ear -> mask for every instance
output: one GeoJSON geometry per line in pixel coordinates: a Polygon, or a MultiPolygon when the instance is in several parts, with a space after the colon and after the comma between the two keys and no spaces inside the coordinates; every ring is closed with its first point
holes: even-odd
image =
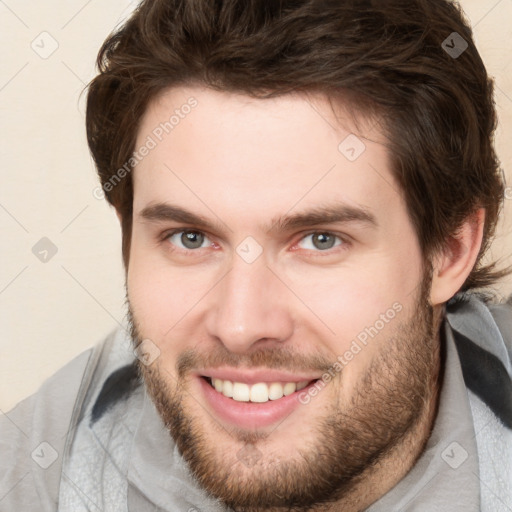
{"type": "Polygon", "coordinates": [[[485,209],[481,208],[468,217],[457,233],[449,238],[443,252],[434,259],[434,269],[430,297],[433,306],[447,302],[458,292],[473,269],[481,247],[485,217],[485,209]]]}

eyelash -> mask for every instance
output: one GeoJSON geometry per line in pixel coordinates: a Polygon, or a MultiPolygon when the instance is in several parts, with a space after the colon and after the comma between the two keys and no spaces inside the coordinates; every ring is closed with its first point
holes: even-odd
{"type": "MultiPolygon", "coordinates": [[[[317,234],[324,234],[333,236],[341,241],[341,243],[336,245],[332,248],[324,251],[318,250],[303,249],[306,251],[311,251],[320,257],[325,256],[329,256],[341,251],[347,250],[350,247],[351,243],[346,235],[342,236],[336,233],[324,230],[317,230],[315,231],[307,232],[302,235],[298,242],[294,243],[294,247],[303,240],[309,236],[317,234]]],[[[210,237],[202,231],[190,228],[185,228],[181,227],[164,233],[160,236],[160,241],[166,243],[171,236],[179,233],[190,232],[201,234],[209,239],[210,237]]],[[[176,248],[174,250],[189,255],[194,252],[198,252],[199,250],[205,248],[191,249],[176,248]]]]}

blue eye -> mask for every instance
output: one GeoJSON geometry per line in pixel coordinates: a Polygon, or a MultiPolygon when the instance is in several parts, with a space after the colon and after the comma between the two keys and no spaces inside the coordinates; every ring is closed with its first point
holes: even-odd
{"type": "Polygon", "coordinates": [[[325,251],[333,248],[333,247],[341,245],[343,242],[340,237],[328,232],[316,232],[305,236],[299,243],[299,246],[304,249],[325,251]],[[301,243],[310,238],[310,242],[306,244],[308,246],[302,246],[301,243]]]}
{"type": "Polygon", "coordinates": [[[211,241],[202,233],[198,231],[190,230],[182,230],[171,233],[166,237],[172,244],[177,246],[180,248],[190,250],[197,249],[202,247],[204,242],[206,241],[210,242],[205,246],[211,245],[211,241]]]}

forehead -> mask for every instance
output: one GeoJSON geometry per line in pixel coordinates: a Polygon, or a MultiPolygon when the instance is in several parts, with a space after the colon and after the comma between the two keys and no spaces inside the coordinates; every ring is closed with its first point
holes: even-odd
{"type": "Polygon", "coordinates": [[[331,105],[326,97],[319,95],[287,95],[269,99],[260,99],[198,87],[169,89],[152,101],[141,121],[135,150],[145,145],[151,148],[134,169],[134,210],[139,211],[153,201],[193,206],[200,214],[249,220],[252,215],[260,220],[295,209],[311,207],[334,201],[392,215],[394,210],[403,213],[404,207],[399,188],[391,173],[385,136],[376,120],[358,117],[357,124],[341,103],[331,105]]]}

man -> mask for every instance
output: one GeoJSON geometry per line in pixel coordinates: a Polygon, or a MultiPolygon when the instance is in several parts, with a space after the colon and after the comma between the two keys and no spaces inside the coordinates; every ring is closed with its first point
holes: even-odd
{"type": "Polygon", "coordinates": [[[3,485],[9,493],[0,502],[2,510],[283,511],[512,510],[512,374],[510,354],[512,325],[510,305],[487,302],[480,292],[507,274],[481,262],[495,229],[504,191],[492,142],[495,119],[491,84],[458,5],[444,0],[256,2],[196,0],[144,1],[124,26],[106,40],[98,58],[100,73],[88,87],[87,136],[102,184],[99,190],[115,208],[122,227],[129,324],[69,364],[4,419],[2,426],[3,485]]]}

